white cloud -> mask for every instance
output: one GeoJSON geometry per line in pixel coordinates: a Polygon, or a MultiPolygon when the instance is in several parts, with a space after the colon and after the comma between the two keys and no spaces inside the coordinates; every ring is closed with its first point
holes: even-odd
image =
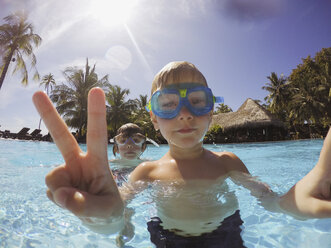
{"type": "Polygon", "coordinates": [[[16,87],[12,84],[8,85],[8,82],[5,80],[2,87],[0,91],[0,109],[5,109],[8,105],[9,104],[14,101],[13,95],[16,87]]]}
{"type": "Polygon", "coordinates": [[[37,111],[33,108],[32,97],[33,93],[38,89],[38,83],[31,83],[26,88],[13,79],[5,81],[3,86],[0,92],[0,114],[1,118],[0,120],[1,130],[8,129],[13,132],[17,132],[24,126],[32,128],[36,128],[38,120],[38,116],[37,111]]]}
{"type": "Polygon", "coordinates": [[[62,40],[64,35],[69,32],[72,27],[84,19],[84,15],[80,10],[83,4],[80,4],[76,1],[65,1],[61,0],[55,1],[48,1],[36,0],[31,2],[31,10],[30,14],[29,19],[35,26],[38,31],[37,33],[42,37],[43,41],[41,45],[38,50],[38,54],[46,49],[48,49],[49,43],[55,43],[58,39],[62,40]]]}

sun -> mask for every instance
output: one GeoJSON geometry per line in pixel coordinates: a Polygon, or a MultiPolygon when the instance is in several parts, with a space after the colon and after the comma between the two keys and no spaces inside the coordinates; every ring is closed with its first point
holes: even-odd
{"type": "Polygon", "coordinates": [[[95,19],[96,19],[103,24],[107,26],[116,26],[126,24],[132,14],[133,9],[137,2],[137,0],[94,0],[90,1],[90,5],[88,9],[89,14],[95,19]]]}

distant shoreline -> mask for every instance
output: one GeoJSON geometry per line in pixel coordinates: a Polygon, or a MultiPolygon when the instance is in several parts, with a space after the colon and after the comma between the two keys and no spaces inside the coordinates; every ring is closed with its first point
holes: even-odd
{"type": "MultiPolygon", "coordinates": [[[[237,142],[219,143],[202,143],[205,145],[219,145],[236,144],[250,144],[265,143],[269,143],[284,142],[299,141],[318,140],[324,140],[324,138],[309,138],[305,139],[302,138],[298,139],[289,139],[270,141],[255,141],[237,142]]],[[[31,142],[45,142],[52,143],[56,144],[52,141],[38,140],[31,140],[17,139],[0,137],[0,140],[16,141],[31,142]]],[[[166,143],[162,144],[158,144],[161,145],[169,145],[166,143]]],[[[87,144],[85,143],[78,143],[81,144],[87,144]]],[[[108,145],[113,145],[109,143],[108,145]]]]}

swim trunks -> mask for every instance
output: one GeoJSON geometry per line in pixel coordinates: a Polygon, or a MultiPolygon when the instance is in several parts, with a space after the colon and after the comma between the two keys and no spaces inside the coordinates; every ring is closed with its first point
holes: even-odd
{"type": "Polygon", "coordinates": [[[178,235],[173,232],[166,230],[160,225],[163,222],[157,217],[153,217],[147,224],[150,235],[151,242],[155,244],[157,248],[220,248],[224,247],[229,248],[241,248],[245,247],[241,236],[241,226],[243,222],[240,216],[239,209],[234,214],[224,219],[220,226],[215,230],[209,233],[205,233],[199,236],[194,236],[186,237],[178,235]]]}
{"type": "Polygon", "coordinates": [[[114,169],[113,168],[112,173],[117,184],[117,186],[122,186],[123,183],[128,181],[128,177],[131,172],[132,172],[134,168],[121,168],[119,169],[114,169]]]}

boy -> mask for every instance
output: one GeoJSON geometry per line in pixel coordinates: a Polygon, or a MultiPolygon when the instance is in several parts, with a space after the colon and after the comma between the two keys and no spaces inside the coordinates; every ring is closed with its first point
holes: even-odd
{"type": "Polygon", "coordinates": [[[113,150],[114,157],[118,153],[121,159],[113,160],[120,163],[124,160],[123,162],[127,162],[127,160],[132,160],[134,161],[139,160],[141,155],[145,150],[147,146],[147,139],[142,130],[139,126],[133,123],[126,123],[117,130],[116,135],[113,140],[114,141],[113,150]]]}
{"type": "MultiPolygon", "coordinates": [[[[180,239],[177,243],[184,242],[182,248],[186,245],[184,236],[190,236],[188,242],[202,242],[211,234],[213,239],[219,230],[224,237],[231,232],[232,224],[226,225],[229,230],[220,230],[217,224],[231,222],[236,223],[233,229],[236,230],[241,221],[239,217],[237,202],[233,195],[226,195],[224,201],[217,201],[209,189],[220,184],[227,191],[224,180],[229,177],[235,182],[249,189],[253,195],[257,197],[265,208],[272,211],[285,211],[292,215],[303,218],[322,218],[331,217],[331,130],[327,135],[317,165],[284,196],[279,197],[270,190],[268,186],[253,179],[244,164],[233,153],[227,152],[214,153],[203,148],[202,141],[211,121],[213,105],[210,98],[214,99],[203,75],[194,65],[186,62],[174,62],[165,66],[155,77],[152,87],[152,96],[150,105],[152,122],[169,143],[169,150],[160,160],[141,163],[130,175],[130,188],[134,188],[141,182],[177,182],[173,186],[176,194],[157,203],[159,218],[149,224],[152,240],[161,247],[167,247],[167,240],[174,235],[174,239],[180,239]],[[194,205],[187,194],[197,192],[204,198],[203,192],[208,192],[205,206],[194,205]],[[164,230],[157,225],[162,222],[164,230]],[[209,206],[213,206],[210,212],[209,206]]],[[[41,92],[35,93],[33,99],[36,106],[65,160],[65,164],[56,168],[47,175],[46,182],[48,188],[47,195],[54,202],[79,217],[92,229],[99,232],[116,232],[123,228],[123,215],[125,198],[131,198],[130,194],[121,195],[114,181],[107,162],[107,142],[104,95],[101,89],[92,89],[89,94],[87,144],[87,154],[82,152],[46,95],[41,92]]],[[[243,241],[239,241],[235,246],[241,246],[243,241]]]]}

